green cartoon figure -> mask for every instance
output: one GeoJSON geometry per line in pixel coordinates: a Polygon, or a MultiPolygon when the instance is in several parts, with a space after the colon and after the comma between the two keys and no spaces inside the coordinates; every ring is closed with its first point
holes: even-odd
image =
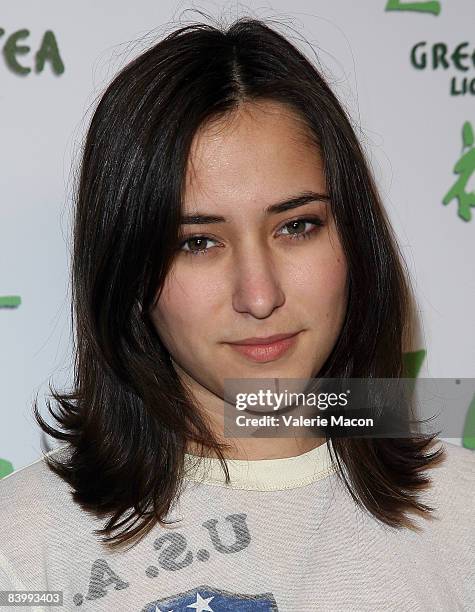
{"type": "Polygon", "coordinates": [[[475,157],[474,136],[471,123],[467,121],[463,124],[462,135],[463,144],[462,149],[462,155],[455,165],[453,171],[460,175],[458,179],[447,193],[443,199],[443,204],[447,204],[455,198],[458,200],[458,216],[467,221],[471,221],[471,214],[470,207],[475,207],[475,191],[466,192],[466,187],[467,183],[475,170],[475,157]]]}

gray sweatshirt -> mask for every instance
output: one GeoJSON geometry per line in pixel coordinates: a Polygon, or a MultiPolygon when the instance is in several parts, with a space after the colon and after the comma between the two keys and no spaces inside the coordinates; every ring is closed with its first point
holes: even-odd
{"type": "MultiPolygon", "coordinates": [[[[110,552],[93,532],[106,524],[73,503],[70,486],[51,472],[42,458],[0,480],[0,591],[62,591],[63,608],[46,606],[2,608],[45,612],[49,610],[180,612],[268,611],[291,612],[430,612],[475,611],[475,452],[440,440],[447,452],[447,461],[429,471],[434,485],[422,493],[420,500],[438,508],[432,521],[410,514],[421,530],[391,529],[357,506],[338,477],[337,466],[330,461],[327,443],[297,457],[249,461],[228,460],[232,486],[224,485],[224,474],[218,459],[209,459],[195,466],[192,455],[185,456],[188,473],[183,491],[169,518],[182,520],[170,527],[156,526],[143,540],[125,552],[110,552]]],[[[51,452],[68,452],[67,444],[51,452]]]]}

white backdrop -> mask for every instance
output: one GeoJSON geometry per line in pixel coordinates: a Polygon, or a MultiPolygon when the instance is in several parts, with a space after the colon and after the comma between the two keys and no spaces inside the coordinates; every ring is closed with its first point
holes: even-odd
{"type": "MultiPolygon", "coordinates": [[[[78,150],[91,113],[90,107],[119,68],[174,27],[202,20],[193,7],[229,22],[236,16],[251,15],[287,24],[296,29],[292,39],[309,56],[311,47],[298,40],[299,34],[312,45],[336,94],[350,112],[372,166],[413,279],[422,326],[414,348],[427,351],[419,376],[441,378],[473,378],[475,355],[474,333],[475,293],[474,221],[459,217],[456,199],[444,206],[442,199],[458,178],[452,170],[462,154],[462,129],[466,121],[475,126],[475,80],[473,29],[475,6],[472,0],[418,2],[410,11],[406,3],[383,0],[303,0],[241,3],[152,1],[84,0],[77,2],[24,0],[20,3],[4,3],[0,9],[0,45],[8,50],[0,56],[1,143],[0,148],[0,297],[20,296],[21,304],[15,308],[0,308],[0,455],[17,469],[39,458],[43,442],[31,415],[31,405],[36,392],[42,408],[50,379],[61,390],[71,379],[70,297],[68,282],[71,193],[71,175],[78,163],[78,150]],[[40,73],[35,72],[35,58],[47,30],[53,32],[64,67],[62,74],[55,74],[48,60],[40,73]],[[16,54],[18,63],[32,70],[21,75],[8,65],[8,53],[17,31],[28,30],[15,44],[30,48],[16,54]],[[434,43],[446,43],[446,64],[435,67],[431,61],[434,43]],[[421,63],[424,49],[429,53],[426,69],[418,69],[411,64],[411,48],[422,42],[415,61],[421,63]],[[473,91],[455,96],[466,78],[473,91]],[[458,59],[450,56],[462,42],[458,59]],[[390,4],[400,4],[399,10],[387,10],[390,4]],[[438,6],[439,14],[423,10],[438,6]]],[[[475,189],[475,172],[470,172],[466,192],[475,189]]]]}

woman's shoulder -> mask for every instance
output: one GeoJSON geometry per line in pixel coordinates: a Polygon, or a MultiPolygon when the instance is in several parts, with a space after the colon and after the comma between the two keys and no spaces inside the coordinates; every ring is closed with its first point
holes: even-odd
{"type": "Polygon", "coordinates": [[[444,524],[450,523],[451,527],[455,531],[459,530],[473,533],[473,524],[475,508],[475,451],[446,440],[437,439],[432,446],[431,451],[441,447],[443,451],[442,459],[424,472],[430,478],[431,486],[425,490],[420,500],[436,509],[434,515],[444,524]]]}
{"type": "Polygon", "coordinates": [[[464,483],[473,485],[475,477],[475,451],[447,440],[437,439],[430,450],[436,450],[439,446],[444,450],[444,455],[441,461],[430,470],[431,475],[442,485],[452,487],[456,487],[464,483]]]}
{"type": "Polygon", "coordinates": [[[63,453],[69,453],[69,446],[64,445],[45,453],[32,463],[13,472],[0,480],[0,564],[0,588],[10,589],[17,588],[21,589],[31,588],[42,576],[37,573],[51,562],[51,556],[68,547],[67,537],[70,532],[72,537],[83,532],[82,524],[78,519],[79,513],[71,494],[71,486],[51,470],[46,461],[49,456],[63,460],[63,453]]]}
{"type": "Polygon", "coordinates": [[[41,457],[37,459],[25,466],[17,469],[0,479],[0,486],[2,491],[6,493],[13,492],[21,488],[23,493],[25,493],[24,487],[42,480],[44,476],[51,472],[48,467],[45,458],[50,456],[54,458],[59,457],[63,457],[70,452],[70,446],[65,444],[43,453],[41,457]]]}
{"type": "Polygon", "coordinates": [[[6,527],[8,533],[8,526],[18,528],[28,529],[28,523],[39,524],[48,513],[51,507],[62,499],[67,499],[68,484],[51,471],[46,462],[45,457],[51,456],[55,457],[62,457],[65,452],[69,452],[69,445],[63,445],[46,453],[40,458],[0,479],[0,519],[2,526],[6,527]]]}

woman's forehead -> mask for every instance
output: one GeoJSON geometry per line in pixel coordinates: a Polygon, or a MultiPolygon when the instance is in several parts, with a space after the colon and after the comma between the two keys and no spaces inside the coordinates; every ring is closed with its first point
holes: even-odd
{"type": "Polygon", "coordinates": [[[275,156],[275,148],[280,148],[280,155],[286,151],[281,148],[299,150],[303,147],[310,149],[319,156],[319,151],[315,144],[315,137],[301,115],[287,105],[281,103],[265,102],[245,104],[226,114],[208,120],[197,130],[192,142],[189,158],[189,165],[208,164],[214,161],[220,161],[225,164],[230,156],[244,154],[251,159],[253,154],[271,153],[275,156]]]}
{"type": "Polygon", "coordinates": [[[316,147],[310,146],[284,121],[265,121],[259,130],[251,130],[249,125],[239,126],[234,125],[230,132],[222,131],[209,134],[202,132],[191,152],[187,168],[184,203],[185,209],[205,206],[214,210],[240,205],[265,207],[298,192],[313,191],[324,194],[326,190],[322,159],[316,147]]]}

